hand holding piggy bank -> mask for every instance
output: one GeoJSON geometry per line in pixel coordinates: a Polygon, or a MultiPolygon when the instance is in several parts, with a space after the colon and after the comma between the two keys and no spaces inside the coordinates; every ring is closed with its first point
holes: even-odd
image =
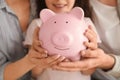
{"type": "Polygon", "coordinates": [[[46,49],[47,51],[48,49],[48,54],[50,55],[61,54],[59,55],[64,56],[69,59],[73,61],[81,60],[80,59],[80,51],[86,49],[86,48],[83,43],[84,41],[88,41],[88,40],[84,35],[85,30],[88,28],[88,24],[86,24],[86,22],[84,18],[84,14],[83,10],[79,7],[77,7],[73,8],[69,13],[57,13],[57,14],[52,11],[48,9],[43,9],[40,13],[40,17],[42,21],[42,25],[41,25],[39,34],[39,38],[42,42],[42,47],[46,49]]]}

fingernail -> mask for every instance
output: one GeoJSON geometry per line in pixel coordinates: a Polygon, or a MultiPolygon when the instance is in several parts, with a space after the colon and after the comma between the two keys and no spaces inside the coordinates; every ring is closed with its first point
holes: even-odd
{"type": "Polygon", "coordinates": [[[67,57],[62,56],[62,60],[63,60],[67,57]]]}
{"type": "Polygon", "coordinates": [[[46,50],[43,52],[48,53],[48,51],[46,50]]]}
{"type": "Polygon", "coordinates": [[[55,55],[55,57],[59,58],[61,56],[59,55],[55,55]]]}
{"type": "Polygon", "coordinates": [[[81,55],[84,56],[85,55],[85,51],[81,51],[81,55]]]}

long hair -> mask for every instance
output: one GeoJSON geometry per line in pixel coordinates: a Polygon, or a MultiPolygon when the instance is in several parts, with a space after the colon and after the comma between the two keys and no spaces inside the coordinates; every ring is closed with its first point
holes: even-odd
{"type": "MultiPolygon", "coordinates": [[[[90,17],[91,19],[92,14],[91,13],[91,9],[90,5],[89,0],[75,0],[75,1],[74,7],[78,6],[76,7],[80,7],[84,10],[85,16],[86,17],[90,17]]],[[[39,13],[42,9],[47,8],[46,3],[45,5],[45,0],[36,0],[37,6],[37,13],[39,16],[39,13]]]]}

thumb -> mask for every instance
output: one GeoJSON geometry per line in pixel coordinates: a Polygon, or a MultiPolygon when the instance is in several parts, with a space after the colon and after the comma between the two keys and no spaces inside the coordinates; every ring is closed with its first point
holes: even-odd
{"type": "Polygon", "coordinates": [[[36,27],[33,35],[33,39],[35,40],[39,40],[39,36],[38,38],[40,29],[39,27],[36,27]]]}
{"type": "Polygon", "coordinates": [[[81,51],[81,56],[85,58],[95,58],[99,55],[93,50],[84,50],[86,51],[81,51]]]}

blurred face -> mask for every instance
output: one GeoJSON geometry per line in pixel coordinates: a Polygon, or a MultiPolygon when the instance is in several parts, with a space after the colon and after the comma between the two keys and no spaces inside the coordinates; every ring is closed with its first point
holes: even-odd
{"type": "Polygon", "coordinates": [[[48,8],[57,13],[69,12],[73,7],[75,2],[75,0],[45,0],[47,8],[48,8]]]}

